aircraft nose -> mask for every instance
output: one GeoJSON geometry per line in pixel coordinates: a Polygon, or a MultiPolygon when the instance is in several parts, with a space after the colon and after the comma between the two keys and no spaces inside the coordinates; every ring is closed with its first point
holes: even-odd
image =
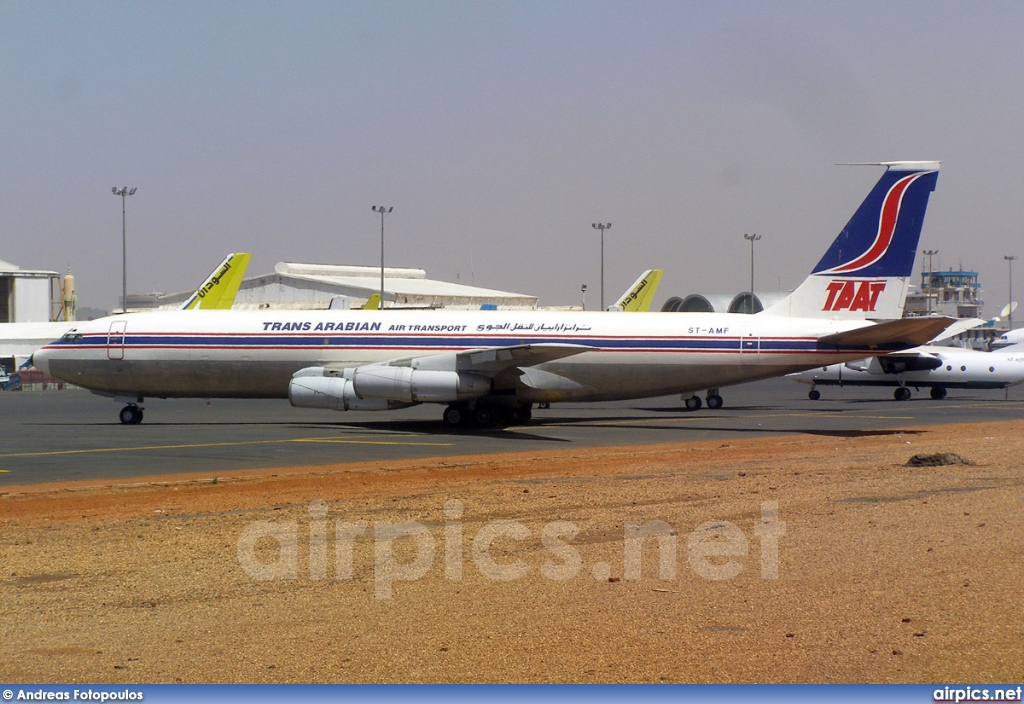
{"type": "Polygon", "coordinates": [[[41,349],[34,352],[29,359],[29,364],[39,370],[46,374],[49,374],[49,360],[45,350],[41,349]]]}

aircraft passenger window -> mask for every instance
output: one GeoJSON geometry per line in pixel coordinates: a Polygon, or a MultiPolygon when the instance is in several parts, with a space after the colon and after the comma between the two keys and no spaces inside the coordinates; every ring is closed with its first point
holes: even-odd
{"type": "Polygon", "coordinates": [[[992,372],[994,372],[994,367],[989,367],[989,371],[992,372]]]}
{"type": "Polygon", "coordinates": [[[960,371],[966,371],[966,366],[964,366],[962,365],[960,369],[962,370],[960,371]]]}
{"type": "Polygon", "coordinates": [[[951,365],[947,365],[946,369],[948,370],[946,371],[951,371],[952,367],[951,365]]]}

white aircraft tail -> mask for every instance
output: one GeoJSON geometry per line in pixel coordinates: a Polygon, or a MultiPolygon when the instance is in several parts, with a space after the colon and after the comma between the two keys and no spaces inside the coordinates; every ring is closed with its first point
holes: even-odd
{"type": "Polygon", "coordinates": [[[887,170],[860,206],[807,279],[789,297],[759,314],[776,316],[847,319],[893,320],[901,318],[930,193],[935,189],[940,163],[935,162],[884,162],[887,170]]]}

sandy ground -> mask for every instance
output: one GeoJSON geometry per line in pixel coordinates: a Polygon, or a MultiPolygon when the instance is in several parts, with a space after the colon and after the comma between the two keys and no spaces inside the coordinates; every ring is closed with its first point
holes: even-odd
{"type": "Polygon", "coordinates": [[[904,430],[424,460],[184,477],[100,486],[85,483],[11,488],[0,496],[0,681],[42,682],[1019,682],[1024,674],[1024,558],[1024,421],[904,430]],[[971,458],[974,465],[907,467],[912,454],[950,451],[971,458]]]}

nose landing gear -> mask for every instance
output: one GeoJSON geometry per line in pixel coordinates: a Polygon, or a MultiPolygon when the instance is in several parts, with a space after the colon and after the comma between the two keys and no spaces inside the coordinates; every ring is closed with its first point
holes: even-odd
{"type": "Polygon", "coordinates": [[[121,409],[119,415],[120,423],[128,425],[133,425],[140,424],[143,419],[143,408],[134,403],[130,403],[121,409]]]}

